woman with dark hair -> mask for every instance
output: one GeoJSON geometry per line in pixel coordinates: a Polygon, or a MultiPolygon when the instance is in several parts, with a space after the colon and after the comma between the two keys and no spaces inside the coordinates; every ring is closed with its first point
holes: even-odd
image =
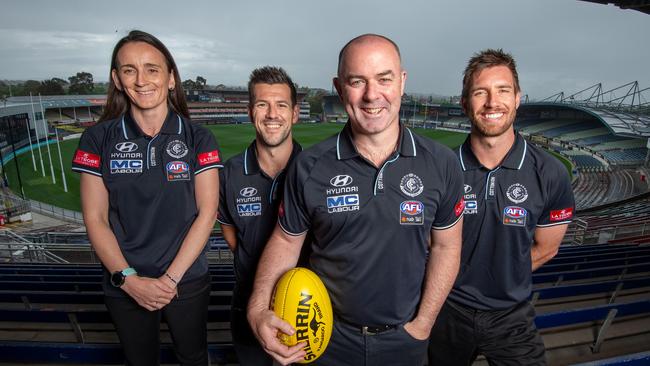
{"type": "Polygon", "coordinates": [[[155,365],[159,363],[159,332],[161,317],[166,319],[178,360],[184,365],[207,365],[207,310],[209,301],[210,281],[205,253],[207,240],[213,227],[218,205],[218,168],[222,167],[215,138],[208,130],[189,121],[187,107],[177,67],[168,49],[152,35],[139,31],[132,31],[116,44],[112,57],[107,105],[99,123],[84,132],[74,157],[72,169],[81,173],[80,185],[83,215],[90,240],[103,265],[105,301],[117,330],[128,365],[155,365]]]}

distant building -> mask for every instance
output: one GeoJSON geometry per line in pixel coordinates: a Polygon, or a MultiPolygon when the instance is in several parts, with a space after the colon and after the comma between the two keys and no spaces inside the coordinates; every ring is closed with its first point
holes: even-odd
{"type": "MultiPolygon", "coordinates": [[[[224,123],[249,123],[248,109],[249,97],[247,89],[239,88],[230,88],[218,87],[212,88],[186,90],[186,94],[188,101],[188,106],[192,120],[198,122],[207,124],[224,123]]],[[[300,106],[300,121],[308,121],[310,118],[310,107],[308,102],[304,101],[305,92],[299,90],[297,94],[298,103],[300,106]]]]}

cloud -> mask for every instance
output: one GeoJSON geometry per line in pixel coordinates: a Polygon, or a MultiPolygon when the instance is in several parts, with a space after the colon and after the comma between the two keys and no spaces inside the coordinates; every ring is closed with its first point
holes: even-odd
{"type": "Polygon", "coordinates": [[[295,0],[224,2],[196,0],[181,6],[176,2],[163,0],[94,2],[73,0],[63,2],[6,0],[0,18],[0,79],[67,77],[81,70],[91,72],[97,80],[107,80],[110,54],[116,41],[133,28],[153,33],[166,44],[174,56],[184,79],[204,76],[210,84],[245,85],[251,69],[265,65],[283,66],[298,84],[330,89],[339,50],[351,37],[370,32],[384,34],[395,40],[402,50],[404,66],[410,75],[405,89],[410,93],[460,94],[462,70],[473,52],[489,47],[503,47],[517,58],[523,91],[535,98],[543,98],[559,91],[576,91],[601,81],[605,85],[619,85],[638,79],[643,87],[650,87],[650,75],[647,71],[650,48],[646,46],[650,27],[648,14],[582,1],[550,0],[492,0],[439,1],[415,0],[401,3],[385,0],[330,0],[324,3],[295,0]]]}

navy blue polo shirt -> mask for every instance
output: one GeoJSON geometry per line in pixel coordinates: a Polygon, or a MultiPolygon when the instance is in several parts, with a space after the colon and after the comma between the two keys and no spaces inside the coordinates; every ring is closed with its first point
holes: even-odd
{"type": "Polygon", "coordinates": [[[401,125],[398,148],[379,169],[358,154],[352,140],[350,121],[341,132],[301,153],[287,172],[284,202],[280,210],[279,224],[288,235],[298,235],[312,230],[313,240],[310,264],[323,281],[329,291],[335,314],[343,320],[351,323],[365,325],[391,325],[402,324],[412,319],[420,301],[432,229],[445,229],[457,224],[462,214],[462,176],[455,157],[451,150],[431,140],[414,134],[407,128],[401,125]]]}
{"type": "Polygon", "coordinates": [[[500,166],[490,170],[481,165],[471,150],[470,137],[459,148],[457,152],[464,175],[464,197],[465,201],[462,254],[460,271],[449,298],[471,308],[482,310],[505,309],[527,300],[531,292],[532,278],[531,250],[535,228],[566,224],[572,220],[574,209],[574,199],[570,179],[566,169],[556,158],[528,142],[517,133],[515,142],[500,166]]]}
{"type": "MultiPolygon", "coordinates": [[[[159,133],[153,137],[145,135],[128,113],[119,118],[102,122],[84,131],[73,159],[72,170],[81,173],[87,173],[101,177],[109,193],[109,222],[125,259],[141,276],[157,278],[164,273],[175,257],[188,231],[198,214],[195,199],[195,176],[207,170],[222,167],[218,146],[214,137],[208,130],[189,121],[170,111],[159,133]]],[[[206,274],[208,270],[207,260],[204,255],[200,255],[185,274],[181,282],[190,281],[206,274]]],[[[105,290],[108,295],[125,295],[122,291],[113,287],[105,280],[105,290]]]]}
{"type": "MultiPolygon", "coordinates": [[[[234,264],[237,283],[233,296],[234,303],[241,307],[245,307],[251,294],[258,263],[264,248],[277,222],[277,214],[284,187],[285,171],[281,171],[274,177],[268,176],[259,166],[256,150],[256,141],[253,141],[243,153],[235,156],[228,160],[220,172],[220,202],[218,220],[222,225],[233,226],[237,232],[237,244],[234,256],[234,264]]],[[[294,140],[292,152],[287,166],[303,148],[294,140]]]]}

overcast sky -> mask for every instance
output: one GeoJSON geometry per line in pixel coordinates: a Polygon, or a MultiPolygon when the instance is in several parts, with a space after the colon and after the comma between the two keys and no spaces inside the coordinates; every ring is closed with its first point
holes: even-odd
{"type": "Polygon", "coordinates": [[[109,73],[110,55],[115,42],[133,28],[153,33],[166,44],[176,59],[183,79],[205,76],[209,84],[244,85],[252,68],[266,65],[283,66],[298,85],[330,89],[340,48],[350,39],[362,33],[380,33],[393,39],[401,48],[404,68],[408,71],[407,92],[459,95],[461,87],[461,75],[468,58],[476,51],[486,48],[502,48],[512,53],[517,59],[522,90],[534,99],[541,99],[561,91],[571,94],[601,81],[604,91],[638,79],[642,88],[650,86],[650,16],[636,11],[575,0],[525,0],[417,1],[353,0],[181,1],[76,1],[45,1],[4,0],[0,5],[0,79],[44,79],[54,77],[66,78],[80,71],[91,72],[97,81],[106,81],[109,73]]]}

